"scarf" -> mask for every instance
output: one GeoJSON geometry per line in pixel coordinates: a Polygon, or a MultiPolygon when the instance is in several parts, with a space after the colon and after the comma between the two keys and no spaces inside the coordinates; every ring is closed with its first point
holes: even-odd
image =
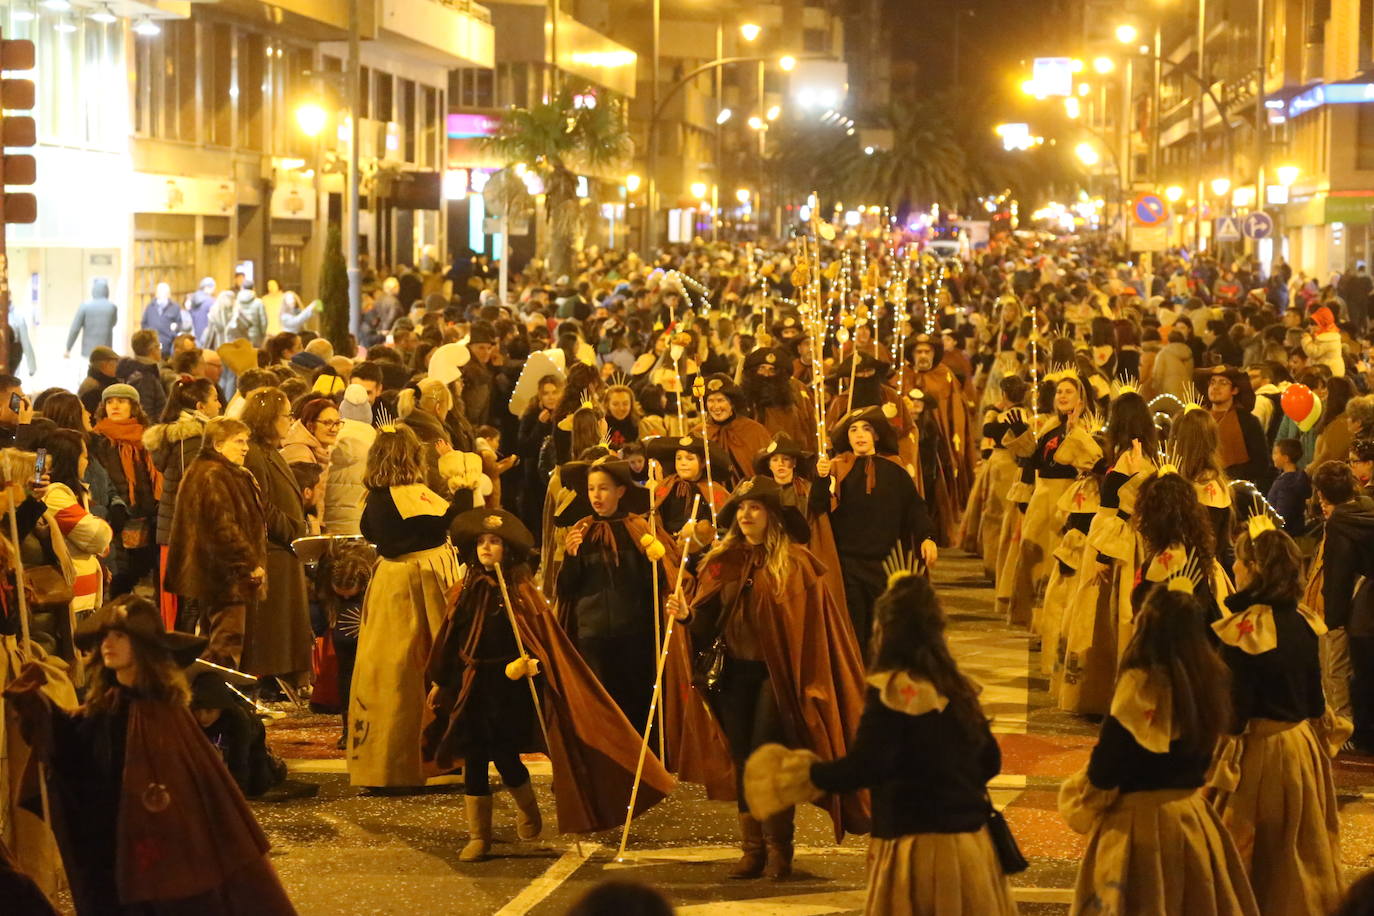
{"type": "Polygon", "coordinates": [[[1219,417],[1215,412],[1211,413],[1219,426],[1219,448],[1223,467],[1230,468],[1248,462],[1249,457],[1236,409],[1232,407],[1219,417]]]}
{"type": "Polygon", "coordinates": [[[112,442],[116,448],[125,479],[129,503],[132,508],[137,502],[137,466],[142,464],[151,482],[155,499],[161,499],[163,481],[162,474],[153,463],[151,455],[142,444],[144,425],[135,419],[117,420],[105,417],[96,424],[93,431],[112,442]]]}

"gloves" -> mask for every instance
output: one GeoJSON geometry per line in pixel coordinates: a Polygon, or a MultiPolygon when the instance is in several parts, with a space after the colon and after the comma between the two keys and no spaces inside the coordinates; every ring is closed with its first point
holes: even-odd
{"type": "Polygon", "coordinates": [[[504,670],[507,678],[514,681],[527,677],[531,678],[540,673],[540,663],[537,659],[524,655],[508,663],[504,670]]]}

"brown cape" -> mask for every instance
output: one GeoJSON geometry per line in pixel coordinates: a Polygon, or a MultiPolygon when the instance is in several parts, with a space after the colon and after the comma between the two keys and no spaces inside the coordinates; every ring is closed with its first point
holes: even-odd
{"type": "MultiPolygon", "coordinates": [[[[553,787],[560,833],[589,833],[614,828],[624,822],[642,739],[581,658],[526,570],[518,568],[507,584],[525,652],[540,661],[543,687],[539,695],[548,730],[548,754],[552,764],[553,787]]],[[[426,762],[435,761],[444,769],[457,763],[445,750],[449,723],[456,721],[476,673],[473,665],[464,667],[458,701],[453,707],[438,712],[433,725],[425,730],[422,752],[426,762]]],[[[634,813],[638,816],[672,792],[676,782],[651,751],[646,756],[634,813]]],[[[451,664],[461,649],[453,627],[457,605],[471,572],[449,594],[449,610],[432,650],[430,665],[451,664]]]]}
{"type": "Polygon", "coordinates": [[[723,426],[709,420],[706,424],[706,437],[709,441],[721,446],[729,453],[734,482],[753,476],[754,459],[759,451],[767,447],[772,440],[772,433],[762,424],[746,416],[737,414],[723,426]]]}
{"type": "MultiPolygon", "coordinates": [[[[782,600],[778,599],[770,575],[765,571],[751,598],[759,605],[752,619],[786,731],[800,745],[827,761],[846,756],[864,707],[864,670],[849,621],[839,610],[826,587],[821,564],[806,548],[794,544],[789,551],[793,563],[782,600]]],[[[735,798],[734,769],[725,740],[703,697],[691,686],[691,665],[673,667],[673,694],[681,698],[683,719],[676,730],[669,725],[670,757],[698,769],[678,769],[680,778],[695,781],[696,772],[712,778],[706,784],[711,798],[735,798]],[[688,746],[687,741],[704,739],[712,742],[707,748],[688,746]],[[702,759],[718,741],[720,748],[711,752],[710,766],[702,759]]],[[[707,560],[699,571],[692,604],[698,605],[746,575],[751,551],[733,548],[707,560]]],[[[846,832],[865,834],[870,830],[869,800],[866,792],[824,797],[816,803],[830,813],[838,843],[846,832]]],[[[685,646],[690,640],[674,638],[675,644],[685,646]]]]}

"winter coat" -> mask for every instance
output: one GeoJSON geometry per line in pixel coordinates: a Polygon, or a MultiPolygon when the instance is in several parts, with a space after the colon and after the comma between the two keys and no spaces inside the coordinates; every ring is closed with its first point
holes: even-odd
{"type": "Polygon", "coordinates": [[[315,436],[299,421],[294,421],[288,431],[279,452],[289,465],[299,463],[315,464],[320,468],[321,476],[319,483],[314,489],[314,498],[313,503],[318,517],[323,518],[324,492],[327,486],[327,473],[331,448],[323,446],[315,436]]]}
{"type": "Polygon", "coordinates": [[[1170,342],[1162,348],[1155,359],[1149,387],[1154,394],[1171,394],[1177,397],[1183,397],[1188,385],[1192,384],[1194,364],[1192,352],[1186,343],[1178,342],[1170,342]]]}
{"type": "Polygon", "coordinates": [[[1303,341],[1303,349],[1312,361],[1328,366],[1335,377],[1345,377],[1345,364],[1341,336],[1338,330],[1322,331],[1313,337],[1305,337],[1303,341]]]}
{"type": "Polygon", "coordinates": [[[291,549],[291,541],[309,534],[301,492],[285,460],[276,449],[253,440],[244,466],[256,479],[261,490],[267,529],[267,590],[265,599],[250,607],[247,620],[242,668],[250,673],[261,676],[304,672],[310,669],[313,638],[309,621],[304,568],[291,549]]]}
{"type": "Polygon", "coordinates": [[[170,544],[177,493],[189,467],[201,451],[203,433],[207,419],[196,411],[183,410],[176,421],[153,426],[146,430],[143,439],[144,445],[151,455],[155,465],[163,475],[163,489],[157,516],[156,543],[163,545],[170,544]]]}
{"type": "Polygon", "coordinates": [[[70,352],[78,336],[82,336],[82,355],[88,357],[93,349],[98,346],[112,347],[114,328],[118,319],[118,306],[108,299],[109,290],[108,283],[102,279],[93,282],[92,299],[80,305],[71,324],[65,349],[70,352]]]}
{"type": "Polygon", "coordinates": [[[94,414],[101,400],[101,396],[105,388],[121,382],[116,376],[106,375],[94,367],[90,367],[86,378],[82,380],[76,393],[90,414],[94,414]]]}
{"type": "Polygon", "coordinates": [[[192,293],[186,300],[185,310],[191,321],[191,331],[194,335],[198,346],[203,346],[209,325],[210,314],[216,300],[216,295],[202,289],[192,293]]]}
{"type": "Polygon", "coordinates": [[[315,313],[316,302],[302,308],[298,306],[298,299],[297,306],[289,305],[284,300],[279,309],[279,318],[282,330],[299,334],[306,326],[315,313]]]}
{"type": "Polygon", "coordinates": [[[326,533],[333,535],[356,535],[360,533],[360,520],[367,491],[364,482],[368,452],[376,437],[376,430],[368,424],[354,420],[344,420],[337,439],[329,458],[325,491],[323,522],[326,533]]]}
{"type": "Polygon", "coordinates": [[[169,301],[161,302],[154,300],[146,306],[142,316],[141,328],[155,330],[158,334],[164,354],[170,355],[172,351],[172,342],[179,334],[192,332],[190,316],[177,303],[169,301]]]}
{"type": "MultiPolygon", "coordinates": [[[[254,569],[267,568],[266,524],[260,491],[250,472],[233,464],[211,448],[189,461],[183,473],[178,469],[178,480],[186,484],[183,498],[178,501],[168,528],[168,551],[165,587],[176,594],[213,603],[251,602],[258,596],[259,586],[251,579],[254,569]]],[[[150,429],[149,435],[158,430],[162,444],[158,451],[171,454],[173,466],[179,464],[178,447],[191,440],[200,441],[200,433],[191,433],[194,417],[150,429]],[[174,442],[169,439],[174,434],[183,437],[174,442]]]]}
{"type": "Polygon", "coordinates": [[[131,385],[139,392],[140,404],[145,414],[150,417],[160,417],[165,407],[167,392],[161,376],[161,368],[156,362],[139,357],[124,357],[118,364],[116,371],[119,380],[131,385]]]}

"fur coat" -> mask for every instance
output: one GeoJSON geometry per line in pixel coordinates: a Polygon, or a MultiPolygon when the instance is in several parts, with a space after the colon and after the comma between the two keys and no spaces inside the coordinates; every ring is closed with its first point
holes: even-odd
{"type": "Polygon", "coordinates": [[[233,464],[209,448],[186,468],[184,498],[178,501],[170,529],[166,587],[177,594],[218,604],[236,600],[246,602],[256,599],[259,588],[250,580],[253,570],[267,566],[266,524],[258,485],[249,472],[233,464]]]}

